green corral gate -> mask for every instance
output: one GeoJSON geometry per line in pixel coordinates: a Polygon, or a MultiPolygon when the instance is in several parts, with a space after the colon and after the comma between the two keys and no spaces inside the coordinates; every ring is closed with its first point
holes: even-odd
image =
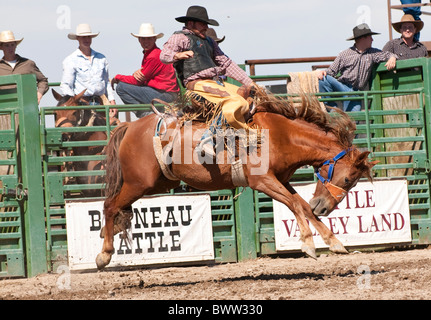
{"type": "MultiPolygon", "coordinates": [[[[72,147],[106,145],[106,141],[68,141],[62,137],[64,132],[79,131],[103,131],[109,133],[112,128],[105,126],[63,129],[53,127],[53,112],[57,107],[46,107],[38,110],[34,75],[0,77],[0,90],[12,84],[15,88],[0,91],[0,120],[4,120],[0,134],[0,179],[1,186],[0,205],[0,277],[29,276],[56,270],[58,265],[67,263],[67,243],[65,201],[84,199],[83,192],[103,188],[101,183],[77,184],[78,178],[86,176],[97,177],[104,174],[104,170],[76,171],[70,169],[75,161],[103,160],[103,156],[77,156],[70,152],[72,147]]],[[[397,62],[397,73],[387,72],[381,65],[376,71],[371,91],[356,93],[358,97],[348,99],[361,99],[368,107],[365,111],[350,114],[358,123],[357,136],[354,142],[358,147],[370,149],[372,157],[380,160],[374,171],[377,179],[407,178],[410,206],[413,244],[431,244],[430,183],[429,125],[430,121],[430,71],[429,60],[424,58],[397,62]]],[[[248,188],[210,192],[215,255],[216,262],[234,262],[276,252],[275,247],[272,200],[264,195],[248,188]]],[[[296,182],[314,182],[313,168],[304,168],[297,171],[294,178],[296,182]]],[[[121,113],[149,107],[136,105],[117,106],[121,113]]],[[[108,107],[101,106],[96,110],[107,113],[108,107]]],[[[339,95],[333,94],[332,100],[340,100],[339,95]]],[[[185,192],[180,188],[170,193],[185,192]]],[[[72,107],[77,109],[89,107],[72,107]]]]}
{"type": "Polygon", "coordinates": [[[36,90],[36,80],[34,75],[25,75],[21,76],[0,76],[0,115],[2,123],[2,129],[0,129],[0,166],[1,170],[0,181],[1,185],[0,206],[0,276],[4,277],[17,276],[33,276],[47,271],[46,252],[45,218],[44,213],[41,152],[39,117],[36,90]]]}

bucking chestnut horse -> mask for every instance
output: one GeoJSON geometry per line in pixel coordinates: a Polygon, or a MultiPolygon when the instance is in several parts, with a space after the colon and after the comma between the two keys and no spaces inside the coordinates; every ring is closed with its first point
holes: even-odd
{"type": "MultiPolygon", "coordinates": [[[[101,126],[106,126],[106,117],[89,109],[62,109],[55,112],[55,127],[101,126]]],[[[62,138],[71,141],[107,141],[107,135],[105,131],[91,131],[87,132],[79,132],[65,133],[62,138]]],[[[83,97],[86,90],[74,96],[62,96],[52,89],[53,95],[58,102],[57,106],[76,106],[89,104],[83,97]]],[[[76,161],[71,164],[74,171],[78,171],[101,170],[102,164],[101,160],[93,160],[89,161],[76,161]]],[[[102,154],[104,146],[82,146],[78,147],[73,147],[72,151],[75,156],[94,155],[98,155],[102,154]]],[[[79,184],[86,184],[103,183],[103,177],[99,176],[77,176],[75,181],[79,184]]],[[[86,196],[102,196],[102,190],[83,190],[82,193],[86,196]]],[[[119,124],[119,120],[113,116],[110,120],[111,125],[119,124]]],[[[99,104],[103,104],[102,99],[99,104]]]]}
{"type": "MultiPolygon", "coordinates": [[[[290,101],[260,92],[256,104],[255,113],[249,121],[249,126],[259,133],[257,148],[249,148],[252,143],[248,139],[240,167],[233,167],[232,162],[227,162],[229,150],[218,150],[217,159],[204,159],[196,153],[195,148],[206,125],[198,122],[179,126],[176,119],[168,117],[161,122],[160,115],[154,114],[129,123],[123,123],[115,129],[106,148],[106,162],[108,194],[104,204],[105,223],[103,248],[96,258],[97,267],[101,269],[109,264],[114,250],[113,241],[114,235],[122,229],[118,217],[131,210],[131,204],[143,196],[164,192],[179,185],[180,180],[197,189],[208,190],[231,189],[238,185],[234,180],[233,170],[240,171],[241,184],[262,192],[287,206],[294,214],[299,225],[302,243],[302,251],[316,259],[315,247],[307,219],[313,224],[331,251],[338,253],[348,253],[343,245],[317,216],[327,216],[363,176],[371,180],[371,169],[378,162],[370,162],[368,158],[369,152],[361,152],[352,145],[356,125],[351,120],[348,115],[342,112],[333,112],[334,116],[322,110],[317,99],[303,97],[301,106],[294,106],[290,101]],[[297,169],[305,165],[313,166],[319,178],[314,195],[309,204],[290,185],[289,180],[297,169]],[[154,146],[154,137],[159,135],[163,141],[164,171],[154,146]]],[[[254,219],[251,211],[249,219],[254,219]]]]}

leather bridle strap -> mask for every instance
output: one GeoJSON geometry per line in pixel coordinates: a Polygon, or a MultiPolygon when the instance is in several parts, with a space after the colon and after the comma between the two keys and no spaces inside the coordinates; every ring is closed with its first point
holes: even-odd
{"type": "Polygon", "coordinates": [[[347,192],[347,191],[329,182],[325,182],[324,185],[331,195],[333,197],[339,202],[346,196],[347,192]]]}

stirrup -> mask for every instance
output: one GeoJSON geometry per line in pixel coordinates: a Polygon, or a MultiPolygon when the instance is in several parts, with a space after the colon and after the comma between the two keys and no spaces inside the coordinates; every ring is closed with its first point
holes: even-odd
{"type": "Polygon", "coordinates": [[[195,149],[197,153],[201,155],[203,157],[206,155],[210,157],[215,158],[216,156],[216,154],[214,150],[214,145],[212,139],[214,138],[211,136],[200,141],[200,142],[196,147],[195,149]]]}

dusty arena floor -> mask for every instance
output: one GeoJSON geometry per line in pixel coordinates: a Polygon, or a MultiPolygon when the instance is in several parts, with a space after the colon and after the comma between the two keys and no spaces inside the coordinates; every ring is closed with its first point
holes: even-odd
{"type": "Polygon", "coordinates": [[[347,255],[321,255],[317,261],[310,258],[274,258],[268,257],[232,264],[217,264],[209,266],[174,267],[79,273],[47,274],[28,279],[0,279],[0,299],[10,300],[41,299],[77,299],[84,300],[125,299],[167,300],[217,300],[234,299],[243,300],[334,299],[431,299],[431,249],[420,249],[366,253],[351,253],[347,255]]]}

